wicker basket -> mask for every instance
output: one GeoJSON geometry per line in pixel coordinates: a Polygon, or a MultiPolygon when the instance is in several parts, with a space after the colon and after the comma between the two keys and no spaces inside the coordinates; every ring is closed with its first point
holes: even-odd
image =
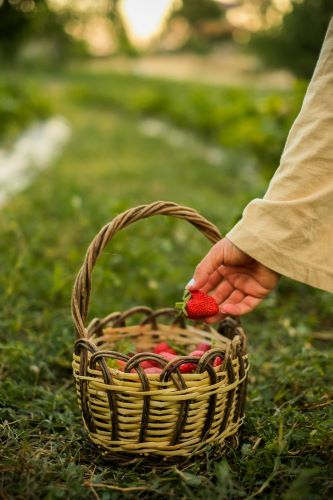
{"type": "Polygon", "coordinates": [[[152,459],[176,460],[203,452],[209,444],[216,445],[221,450],[230,437],[237,444],[239,428],[243,422],[248,366],[246,339],[238,321],[228,317],[215,329],[204,323],[186,324],[175,308],[165,308],[154,311],[146,306],[135,307],[124,312],[114,312],[102,320],[96,318],[85,327],[91,286],[91,273],[97,259],[116,232],[134,222],[157,214],[168,215],[187,220],[196,227],[214,244],[221,238],[218,229],[194,210],[169,202],[156,202],[128,210],[116,217],[100,231],[89,246],[85,259],[74,284],[72,299],[72,311],[77,337],[73,359],[73,369],[79,403],[82,411],[84,426],[91,441],[106,459],[117,460],[146,456],[152,459]],[[214,347],[199,359],[191,356],[180,356],[169,362],[159,355],[150,353],[156,343],[170,341],[186,347],[186,352],[190,352],[198,342],[211,343],[214,347]],[[115,342],[120,338],[133,339],[141,352],[131,357],[115,350],[115,342]],[[144,360],[156,360],[163,370],[161,374],[146,374],[139,364],[144,360]],[[185,375],[179,371],[180,364],[194,362],[197,366],[195,373],[185,375]],[[126,361],[124,372],[109,366],[109,358],[126,361]],[[223,358],[223,364],[214,368],[212,362],[218,356],[223,358]]]}

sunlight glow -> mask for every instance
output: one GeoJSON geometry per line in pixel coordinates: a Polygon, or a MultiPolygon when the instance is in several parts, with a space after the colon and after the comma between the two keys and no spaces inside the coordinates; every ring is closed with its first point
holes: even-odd
{"type": "MultiPolygon", "coordinates": [[[[267,9],[264,15],[263,14],[260,2],[253,2],[253,0],[244,0],[241,2],[234,2],[233,7],[228,9],[226,12],[226,17],[229,23],[237,28],[239,28],[251,31],[256,31],[274,26],[280,24],[284,14],[292,10],[292,0],[272,0],[271,4],[267,9]]],[[[221,3],[226,5],[224,0],[221,3]]]]}
{"type": "Polygon", "coordinates": [[[154,38],[163,28],[163,26],[174,4],[174,0],[140,0],[140,3],[136,0],[122,0],[120,4],[120,11],[129,36],[132,42],[137,46],[142,48],[147,47],[154,38]]]}

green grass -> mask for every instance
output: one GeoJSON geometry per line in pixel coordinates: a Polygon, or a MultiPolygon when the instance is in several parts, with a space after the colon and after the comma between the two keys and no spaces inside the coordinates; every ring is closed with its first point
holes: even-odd
{"type": "MultiPolygon", "coordinates": [[[[226,232],[237,219],[247,201],[262,192],[263,183],[245,169],[243,157],[231,152],[219,167],[210,166],[189,147],[172,148],[161,138],[146,138],[139,132],[137,119],[106,106],[71,99],[75,74],[71,73],[50,77],[39,75],[38,79],[50,96],[55,110],[68,118],[73,128],[73,136],[64,153],[51,169],[42,173],[32,186],[0,210],[0,255],[2,266],[0,277],[0,324],[1,430],[0,491],[5,499],[100,498],[104,500],[127,498],[216,498],[323,499],[333,495],[332,382],[332,303],[330,295],[287,280],[282,280],[278,288],[264,304],[242,321],[249,338],[251,367],[246,420],[239,449],[229,449],[221,460],[211,452],[182,469],[173,466],[166,470],[145,469],[139,464],[123,467],[103,463],[91,450],[85,438],[73,386],[71,364],[74,337],[69,308],[71,287],[88,245],[98,229],[118,213],[130,207],[160,199],[170,200],[196,208],[226,232]]],[[[204,238],[185,222],[160,218],[144,220],[117,234],[95,269],[90,317],[99,316],[134,305],[172,306],[179,297],[197,262],[210,247],[204,238]]],[[[100,76],[79,74],[75,82],[90,92],[100,76]]],[[[114,80],[110,74],[102,80],[105,93],[114,80]]]]}

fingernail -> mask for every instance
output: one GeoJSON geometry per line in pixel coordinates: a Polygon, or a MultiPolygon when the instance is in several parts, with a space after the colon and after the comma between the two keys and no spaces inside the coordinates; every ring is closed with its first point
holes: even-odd
{"type": "Polygon", "coordinates": [[[193,278],[187,283],[186,288],[190,288],[194,286],[195,284],[195,279],[193,278]]]}

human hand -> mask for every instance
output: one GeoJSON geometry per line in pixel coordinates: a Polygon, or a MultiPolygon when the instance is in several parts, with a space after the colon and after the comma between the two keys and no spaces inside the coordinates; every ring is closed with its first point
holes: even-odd
{"type": "Polygon", "coordinates": [[[279,274],[273,271],[249,256],[238,248],[228,238],[223,238],[211,248],[207,254],[197,266],[192,280],[188,283],[187,288],[190,290],[200,290],[213,296],[219,305],[219,314],[206,320],[207,323],[213,323],[219,321],[229,314],[238,316],[245,314],[253,310],[271,291],[276,286],[279,279],[279,274]]]}

